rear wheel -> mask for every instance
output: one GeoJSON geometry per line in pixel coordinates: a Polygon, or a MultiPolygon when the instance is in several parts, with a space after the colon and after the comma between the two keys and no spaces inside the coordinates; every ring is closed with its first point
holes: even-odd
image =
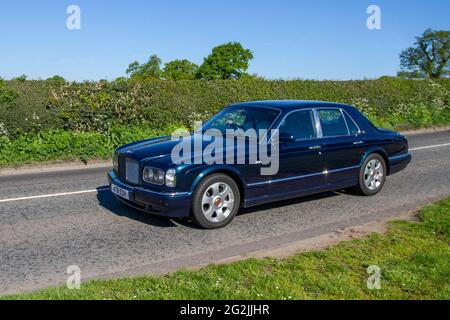
{"type": "Polygon", "coordinates": [[[230,223],[238,211],[240,202],[240,195],[238,186],[232,178],[224,174],[214,174],[209,176],[208,176],[199,183],[194,192],[192,206],[192,219],[197,225],[203,228],[210,229],[220,228],[230,223]]]}
{"type": "Polygon", "coordinates": [[[360,170],[358,182],[356,189],[360,194],[368,196],[377,194],[381,190],[384,185],[386,178],[386,164],[383,157],[378,154],[372,154],[367,157],[362,166],[360,170]]]}

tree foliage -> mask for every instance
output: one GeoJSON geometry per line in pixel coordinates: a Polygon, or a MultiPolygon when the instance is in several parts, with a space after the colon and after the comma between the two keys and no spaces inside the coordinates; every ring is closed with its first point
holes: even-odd
{"type": "Polygon", "coordinates": [[[196,79],[213,80],[234,80],[242,78],[251,79],[255,79],[259,77],[247,73],[249,63],[253,58],[253,54],[250,50],[246,49],[238,42],[230,42],[213,48],[211,54],[205,58],[203,63],[200,67],[186,59],[176,59],[165,64],[163,70],[161,70],[161,60],[157,55],[152,55],[147,63],[141,64],[137,61],[132,62],[128,67],[126,72],[132,79],[141,80],[145,80],[149,79],[154,80],[160,79],[173,80],[192,80],[196,79]]]}
{"type": "Polygon", "coordinates": [[[163,78],[167,80],[191,80],[195,79],[198,69],[197,65],[185,59],[181,60],[174,60],[165,64],[163,71],[163,78]]]}
{"type": "Polygon", "coordinates": [[[13,80],[20,82],[25,82],[27,80],[27,76],[24,74],[21,75],[12,79],[13,80]]]}
{"type": "Polygon", "coordinates": [[[54,75],[54,76],[48,78],[47,81],[49,81],[53,83],[65,83],[66,81],[63,77],[58,75],[54,75]]]}
{"type": "Polygon", "coordinates": [[[203,63],[200,67],[198,73],[199,78],[209,80],[216,80],[220,79],[224,80],[231,79],[238,79],[247,74],[249,63],[253,58],[253,54],[250,50],[246,49],[238,42],[232,42],[220,45],[214,48],[209,56],[205,58],[203,63]]]}
{"type": "Polygon", "coordinates": [[[408,48],[401,52],[400,57],[402,70],[399,74],[399,76],[412,78],[423,77],[434,79],[442,77],[448,77],[450,74],[450,65],[449,61],[450,51],[450,31],[434,31],[428,28],[421,36],[416,37],[416,41],[413,47],[408,48]]]}
{"type": "Polygon", "coordinates": [[[151,55],[149,59],[146,63],[140,64],[137,60],[130,64],[126,72],[131,78],[139,80],[156,80],[161,79],[162,74],[161,65],[161,59],[156,55],[151,55]]]}

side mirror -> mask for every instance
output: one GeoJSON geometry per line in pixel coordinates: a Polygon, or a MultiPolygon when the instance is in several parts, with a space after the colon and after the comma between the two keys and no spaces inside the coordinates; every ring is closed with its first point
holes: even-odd
{"type": "Polygon", "coordinates": [[[292,143],[296,141],[295,137],[291,134],[286,132],[280,132],[279,135],[279,142],[282,143],[292,143]]]}

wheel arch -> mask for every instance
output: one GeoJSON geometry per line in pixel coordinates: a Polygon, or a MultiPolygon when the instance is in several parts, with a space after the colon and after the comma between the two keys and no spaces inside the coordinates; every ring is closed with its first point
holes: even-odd
{"type": "Polygon", "coordinates": [[[215,168],[210,168],[205,170],[199,174],[192,185],[192,193],[201,181],[207,177],[213,174],[223,174],[229,176],[237,185],[239,190],[240,196],[240,206],[243,202],[245,197],[245,183],[240,174],[236,169],[228,167],[219,167],[215,168]]]}
{"type": "Polygon", "coordinates": [[[381,148],[377,147],[378,148],[373,148],[368,150],[365,154],[361,162],[360,166],[362,166],[364,162],[367,158],[368,157],[373,154],[377,154],[381,156],[384,160],[386,165],[386,175],[389,175],[390,173],[390,167],[389,158],[385,150],[381,148]]]}

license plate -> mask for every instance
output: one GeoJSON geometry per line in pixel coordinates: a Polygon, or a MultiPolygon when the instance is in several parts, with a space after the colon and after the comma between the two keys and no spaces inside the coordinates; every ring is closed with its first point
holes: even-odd
{"type": "Polygon", "coordinates": [[[113,184],[111,184],[111,189],[112,193],[113,193],[119,196],[128,200],[130,200],[130,193],[129,191],[119,187],[113,184]]]}

